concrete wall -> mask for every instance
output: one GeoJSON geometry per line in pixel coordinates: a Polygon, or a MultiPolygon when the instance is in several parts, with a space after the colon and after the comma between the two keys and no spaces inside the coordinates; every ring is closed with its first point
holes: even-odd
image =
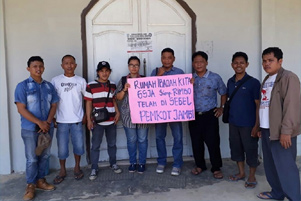
{"type": "MultiPolygon", "coordinates": [[[[0,174],[8,174],[12,170],[19,172],[25,170],[24,146],[20,134],[20,118],[14,103],[14,90],[17,83],[29,76],[26,70],[26,60],[33,55],[40,55],[44,59],[46,68],[43,76],[46,81],[63,72],[60,66],[62,55],[71,54],[76,57],[78,66],[75,74],[82,75],[82,65],[81,21],[80,16],[82,11],[88,4],[90,0],[29,0],[25,1],[15,0],[0,0],[0,48],[1,106],[8,106],[0,110],[1,141],[0,152],[0,174]]],[[[233,53],[237,51],[245,51],[249,56],[250,65],[247,70],[249,74],[261,80],[265,74],[261,67],[261,51],[269,46],[279,46],[284,52],[284,67],[293,71],[301,78],[301,0],[229,0],[225,1],[215,0],[185,0],[195,13],[197,17],[196,25],[197,29],[197,50],[206,50],[209,54],[209,69],[220,74],[225,82],[234,74],[230,64],[233,53]]],[[[228,126],[221,122],[220,127],[222,156],[226,158],[230,156],[228,141],[228,126]]],[[[51,168],[58,168],[56,139],[54,138],[52,150],[51,168]]],[[[73,166],[73,158],[69,157],[67,161],[68,167],[73,166]]],[[[87,164],[83,158],[82,165],[87,164]]],[[[301,143],[299,137],[299,148],[301,143]]],[[[69,154],[72,156],[72,149],[69,154]]]]}

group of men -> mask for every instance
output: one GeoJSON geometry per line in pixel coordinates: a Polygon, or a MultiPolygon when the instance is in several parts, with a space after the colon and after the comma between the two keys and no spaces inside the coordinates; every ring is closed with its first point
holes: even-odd
{"type": "MultiPolygon", "coordinates": [[[[231,64],[235,74],[228,81],[226,86],[219,75],[207,69],[208,61],[208,55],[200,50],[192,55],[192,64],[194,71],[191,81],[194,90],[195,120],[189,122],[189,127],[195,166],[190,172],[196,176],[207,169],[204,154],[206,144],[208,149],[211,165],[211,171],[214,178],[221,180],[224,176],[221,170],[222,162],[220,147],[219,124],[218,118],[223,114],[223,108],[227,98],[231,97],[229,117],[229,136],[231,155],[231,159],[237,162],[238,173],[229,176],[228,181],[244,180],[246,176],[244,169],[246,162],[249,167],[249,175],[244,185],[248,188],[255,188],[257,184],[255,174],[258,164],[258,137],[262,138],[263,159],[267,180],[272,188],[271,191],[259,193],[257,197],[263,199],[277,199],[282,200],[286,197],[290,200],[300,200],[300,182],[299,171],[295,162],[296,158],[296,139],[300,132],[300,81],[296,75],[282,67],[283,54],[280,48],[272,47],[262,51],[262,67],[268,74],[261,85],[259,81],[246,73],[248,65],[248,56],[242,52],[238,52],[233,55],[231,64]],[[220,96],[219,106],[217,99],[217,92],[220,96]]],[[[84,174],[80,167],[80,158],[84,153],[83,124],[87,123],[88,129],[92,130],[91,169],[90,180],[97,178],[99,154],[99,147],[101,143],[104,131],[106,132],[110,162],[110,166],[115,173],[121,173],[122,169],[116,165],[116,124],[119,120],[120,114],[114,97],[116,85],[108,80],[111,72],[110,64],[104,61],[99,63],[96,70],[98,79],[88,84],[83,78],[75,75],[76,61],[72,55],[67,55],[62,58],[62,67],[65,73],[52,79],[51,83],[42,79],[42,75],[45,69],[43,59],[37,56],[29,59],[27,63],[27,69],[30,73],[30,77],[17,85],[15,92],[15,102],[21,117],[21,135],[25,144],[27,188],[23,200],[30,200],[34,198],[35,188],[45,190],[54,190],[55,186],[45,181],[47,161],[50,154],[50,147],[44,150],[40,156],[35,155],[35,151],[39,135],[48,133],[53,136],[53,127],[57,127],[58,156],[61,168],[59,173],[54,180],[54,184],[60,184],[66,176],[65,162],[69,154],[68,147],[70,134],[73,147],[75,161],[74,176],[76,180],[83,178],[84,174]],[[108,107],[110,119],[96,125],[91,118],[92,108],[108,107]],[[86,101],[86,116],[84,115],[82,99],[83,95],[86,101]]],[[[164,173],[167,155],[165,139],[167,124],[171,129],[174,141],[172,151],[174,160],[171,175],[180,175],[183,162],[183,133],[181,121],[155,124],[158,159],[157,173],[164,173]]],[[[153,70],[150,76],[158,76],[184,74],[183,70],[174,66],[175,57],[173,49],[165,48],[161,53],[162,66],[153,70]]],[[[120,87],[120,93],[126,93],[129,86],[120,87]]],[[[129,171],[133,170],[133,166],[129,166],[129,171]]],[[[144,171],[145,167],[140,172],[144,171]]]]}

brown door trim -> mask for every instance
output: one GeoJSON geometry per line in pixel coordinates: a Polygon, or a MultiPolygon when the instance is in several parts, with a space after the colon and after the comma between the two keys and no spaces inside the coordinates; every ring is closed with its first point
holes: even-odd
{"type": "MultiPolygon", "coordinates": [[[[82,63],[83,71],[83,76],[87,81],[88,76],[87,75],[87,51],[86,32],[86,22],[85,20],[86,16],[88,13],[99,0],[91,0],[89,4],[87,6],[82,12],[81,17],[81,29],[82,49],[82,57],[83,65],[82,63]]],[[[190,16],[192,20],[191,24],[192,38],[192,53],[194,53],[196,49],[196,45],[197,39],[196,34],[196,16],[192,9],[190,8],[184,0],[176,0],[190,16]]]]}

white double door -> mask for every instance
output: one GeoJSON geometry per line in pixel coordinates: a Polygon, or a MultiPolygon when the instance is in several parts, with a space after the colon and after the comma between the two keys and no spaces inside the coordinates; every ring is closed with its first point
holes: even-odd
{"type": "MultiPolygon", "coordinates": [[[[99,61],[105,60],[110,63],[112,70],[110,80],[117,84],[121,77],[128,74],[127,61],[129,57],[134,55],[139,57],[141,61],[140,73],[149,76],[154,68],[161,66],[161,62],[160,58],[162,49],[169,47],[174,50],[176,59],[173,65],[180,68],[186,73],[191,73],[191,18],[181,6],[174,0],[100,0],[89,12],[86,17],[86,25],[88,65],[88,81],[93,81],[96,77],[96,67],[99,61]],[[127,49],[126,34],[139,32],[148,33],[153,33],[152,37],[153,51],[146,53],[127,53],[127,49]],[[145,61],[145,69],[143,66],[143,61],[145,61]]],[[[126,138],[121,122],[119,122],[117,128],[117,159],[127,159],[128,157],[126,138]]],[[[149,131],[149,137],[148,158],[152,157],[157,157],[155,130],[153,124],[149,131]]],[[[184,150],[183,155],[191,155],[191,145],[187,123],[183,123],[183,135],[184,150]]],[[[173,139],[168,125],[168,133],[166,138],[167,150],[168,156],[172,156],[172,151],[173,139]]],[[[104,138],[101,148],[100,160],[108,160],[106,143],[104,138]]]]}

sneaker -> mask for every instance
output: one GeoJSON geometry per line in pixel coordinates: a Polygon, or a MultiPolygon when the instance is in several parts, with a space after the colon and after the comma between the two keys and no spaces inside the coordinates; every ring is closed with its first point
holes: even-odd
{"type": "Polygon", "coordinates": [[[175,176],[179,176],[181,171],[181,169],[179,168],[173,167],[171,173],[171,175],[175,176]]]}
{"type": "Polygon", "coordinates": [[[119,167],[117,164],[115,164],[111,166],[111,168],[114,172],[114,173],[118,174],[122,173],[122,169],[120,168],[119,167]]]}
{"type": "Polygon", "coordinates": [[[92,181],[96,179],[98,174],[98,171],[96,169],[92,169],[91,172],[90,176],[89,177],[90,180],[92,181]]]}
{"type": "Polygon", "coordinates": [[[139,174],[143,174],[143,173],[145,170],[145,164],[139,164],[138,167],[138,172],[139,174]]]}
{"type": "Polygon", "coordinates": [[[156,169],[156,172],[160,174],[162,174],[164,171],[165,166],[163,165],[158,165],[156,169]]]}
{"type": "Polygon", "coordinates": [[[128,169],[130,173],[136,172],[136,170],[137,164],[131,164],[128,169]]]}

